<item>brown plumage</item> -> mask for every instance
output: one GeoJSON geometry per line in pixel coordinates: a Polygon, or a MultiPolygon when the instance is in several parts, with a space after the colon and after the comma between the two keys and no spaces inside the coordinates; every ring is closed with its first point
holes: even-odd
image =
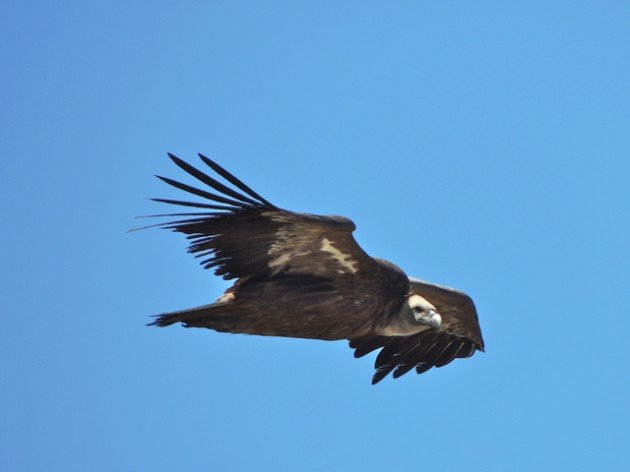
{"type": "Polygon", "coordinates": [[[153,199],[159,202],[201,209],[205,211],[161,216],[181,216],[185,219],[155,225],[185,234],[190,242],[189,252],[199,259],[204,268],[214,268],[215,274],[227,279],[237,279],[234,285],[214,303],[197,308],[160,315],[151,325],[166,326],[179,322],[188,327],[204,327],[223,332],[333,340],[348,339],[358,358],[380,347],[373,384],[392,372],[396,378],[414,368],[419,374],[434,366],[440,367],[459,357],[469,357],[477,350],[484,350],[473,301],[461,292],[408,278],[395,264],[368,256],[353,239],[354,223],[347,218],[296,213],[276,207],[231,174],[206,157],[199,155],[205,164],[234,189],[172,155],[168,154],[175,164],[218,194],[159,176],[167,184],[206,200],[199,202],[165,199],[153,199]]]}

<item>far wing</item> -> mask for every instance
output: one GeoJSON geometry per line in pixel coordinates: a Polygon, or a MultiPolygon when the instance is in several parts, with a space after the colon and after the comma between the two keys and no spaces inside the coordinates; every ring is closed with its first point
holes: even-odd
{"type": "Polygon", "coordinates": [[[400,337],[368,336],[350,341],[350,347],[355,349],[355,357],[360,357],[382,347],[375,361],[376,371],[372,380],[373,385],[393,371],[393,377],[397,378],[415,368],[418,374],[425,372],[433,367],[442,367],[457,358],[471,357],[477,349],[483,352],[484,345],[480,330],[475,306],[471,298],[463,292],[411,278],[412,293],[420,295],[433,304],[442,317],[442,329],[438,332],[429,328],[413,335],[400,337]]]}
{"type": "Polygon", "coordinates": [[[442,317],[443,324],[441,329],[446,333],[464,339],[468,339],[475,345],[477,349],[483,352],[484,348],[484,344],[478,320],[476,308],[472,299],[466,293],[447,287],[434,284],[414,278],[410,278],[412,292],[421,296],[429,301],[435,306],[437,311],[442,317]]]}

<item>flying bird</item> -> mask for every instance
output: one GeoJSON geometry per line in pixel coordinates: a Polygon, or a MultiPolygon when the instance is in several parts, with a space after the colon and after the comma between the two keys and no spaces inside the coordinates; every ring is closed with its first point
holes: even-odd
{"type": "Polygon", "coordinates": [[[190,243],[188,251],[200,260],[202,266],[227,280],[236,280],[215,302],[199,307],[160,315],[150,325],[163,327],[179,323],[186,327],[207,328],[222,332],[328,340],[347,340],[357,359],[379,348],[372,383],[376,384],[391,372],[397,378],[413,369],[418,373],[446,365],[455,359],[470,357],[478,350],[484,352],[484,345],[474,303],[466,293],[409,277],[393,263],[369,256],[357,243],[352,234],[356,226],[350,219],[338,216],[322,216],[288,211],[274,205],[206,156],[199,154],[201,161],[212,173],[213,177],[169,153],[170,159],[207,188],[198,188],[165,177],[157,176],[163,182],[204,200],[195,201],[154,198],[157,202],[193,208],[201,211],[152,216],[185,217],[179,220],[153,225],[184,234],[190,243]]]}

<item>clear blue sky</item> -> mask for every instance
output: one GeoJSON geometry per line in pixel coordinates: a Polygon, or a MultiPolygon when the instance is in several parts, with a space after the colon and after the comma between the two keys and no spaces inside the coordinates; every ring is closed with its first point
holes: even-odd
{"type": "Polygon", "coordinates": [[[3,2],[0,11],[0,75],[2,326],[0,333],[0,469],[8,471],[408,470],[551,471],[630,470],[629,292],[630,272],[630,5],[627,1],[555,1],[551,2],[358,1],[346,2],[3,2]],[[426,373],[370,385],[373,357],[355,360],[345,343],[227,335],[205,330],[145,328],[150,315],[214,301],[226,285],[187,256],[182,236],[156,230],[127,234],[135,216],[167,210],[146,198],[179,196],[151,175],[184,176],[166,157],[167,150],[193,161],[198,150],[213,157],[273,202],[291,210],[347,215],[357,223],[356,238],[370,254],[392,260],[412,275],[468,291],[476,301],[488,352],[426,373]]]}

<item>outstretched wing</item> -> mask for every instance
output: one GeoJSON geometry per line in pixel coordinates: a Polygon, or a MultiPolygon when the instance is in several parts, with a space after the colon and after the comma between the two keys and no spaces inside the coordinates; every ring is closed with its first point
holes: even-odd
{"type": "Polygon", "coordinates": [[[375,361],[376,371],[372,380],[373,385],[393,371],[393,377],[397,378],[415,368],[418,374],[425,372],[433,367],[442,367],[457,358],[471,357],[476,350],[484,351],[484,345],[479,325],[475,306],[471,298],[465,293],[412,278],[410,279],[412,292],[421,296],[433,304],[442,317],[442,329],[438,332],[429,328],[413,335],[400,337],[368,336],[350,341],[350,347],[355,349],[355,357],[361,357],[377,349],[382,348],[375,361]]]}
{"type": "MultiPolygon", "coordinates": [[[[393,278],[402,287],[400,291],[408,290],[408,281],[401,282],[399,274],[387,272],[361,249],[352,236],[355,225],[351,220],[337,216],[322,216],[295,213],[281,209],[272,204],[224,169],[203,155],[199,155],[203,162],[212,170],[235,188],[231,188],[173,155],[169,154],[174,163],[196,179],[220,194],[213,193],[163,177],[158,177],[169,185],[202,198],[206,202],[195,202],[165,199],[154,199],[155,201],[206,210],[201,212],[159,216],[184,216],[188,218],[157,225],[178,232],[184,233],[190,241],[189,252],[201,259],[201,264],[206,268],[215,268],[215,273],[226,279],[242,278],[257,279],[281,275],[307,275],[338,279],[357,275],[361,273],[393,278]]],[[[381,284],[387,280],[380,279],[381,284]]]]}

